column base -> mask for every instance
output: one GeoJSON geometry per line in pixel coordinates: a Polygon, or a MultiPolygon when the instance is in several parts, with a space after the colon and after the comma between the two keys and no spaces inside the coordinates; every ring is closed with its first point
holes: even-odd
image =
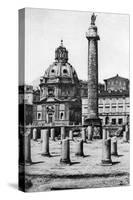
{"type": "Polygon", "coordinates": [[[42,153],[41,155],[45,157],[51,157],[50,153],[49,152],[47,153],[42,153]]]}
{"type": "Polygon", "coordinates": [[[28,166],[32,164],[32,161],[28,161],[30,162],[25,162],[25,165],[28,166]]]}
{"type": "Polygon", "coordinates": [[[111,153],[111,155],[116,156],[118,156],[118,153],[111,153]]]}
{"type": "Polygon", "coordinates": [[[101,165],[104,166],[112,166],[112,160],[101,160],[101,165]]]}
{"type": "Polygon", "coordinates": [[[33,139],[33,141],[37,141],[37,139],[33,139]]]}
{"type": "Polygon", "coordinates": [[[20,160],[19,165],[26,166],[28,166],[32,164],[32,160],[28,161],[23,161],[25,162],[21,161],[20,160]]]}
{"type": "Polygon", "coordinates": [[[75,156],[80,157],[84,157],[84,154],[82,153],[75,153],[75,156]]]}
{"type": "Polygon", "coordinates": [[[51,141],[55,141],[55,139],[50,138],[51,141]]]}
{"type": "Polygon", "coordinates": [[[71,163],[70,159],[63,159],[61,158],[60,160],[60,164],[65,165],[71,165],[71,163]]]}

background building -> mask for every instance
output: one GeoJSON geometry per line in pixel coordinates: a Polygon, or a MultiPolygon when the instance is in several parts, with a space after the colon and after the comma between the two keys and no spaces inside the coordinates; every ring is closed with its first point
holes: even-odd
{"type": "MultiPolygon", "coordinates": [[[[116,75],[115,77],[112,77],[103,81],[105,81],[105,85],[104,87],[102,86],[101,88],[101,84],[99,85],[98,102],[99,112],[99,116],[102,121],[102,125],[105,126],[105,125],[118,126],[122,126],[129,122],[129,111],[130,107],[129,96],[129,80],[120,76],[116,75]]],[[[87,107],[88,101],[87,97],[83,96],[82,101],[82,123],[84,123],[84,121],[87,116],[88,111],[87,107]]]]}
{"type": "Polygon", "coordinates": [[[24,125],[24,124],[28,125],[33,123],[33,86],[29,85],[23,85],[25,86],[21,85],[23,86],[19,86],[19,124],[24,125]]]}

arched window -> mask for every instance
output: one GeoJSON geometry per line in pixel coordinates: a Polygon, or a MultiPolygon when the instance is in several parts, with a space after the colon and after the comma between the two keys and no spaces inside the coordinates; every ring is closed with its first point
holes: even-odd
{"type": "Polygon", "coordinates": [[[64,118],[64,113],[62,111],[60,114],[60,119],[63,120],[64,118]]]}
{"type": "Polygon", "coordinates": [[[64,69],[63,72],[65,74],[67,74],[67,69],[64,69]]]}
{"type": "Polygon", "coordinates": [[[42,118],[41,112],[38,112],[37,115],[37,120],[41,120],[42,118]]]}

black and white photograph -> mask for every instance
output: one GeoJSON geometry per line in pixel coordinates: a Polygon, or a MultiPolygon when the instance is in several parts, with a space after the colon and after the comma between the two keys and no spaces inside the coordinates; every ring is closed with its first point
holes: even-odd
{"type": "Polygon", "coordinates": [[[57,10],[38,8],[25,8],[19,10],[19,112],[19,125],[18,129],[19,141],[19,189],[25,192],[36,192],[77,189],[128,186],[130,183],[130,110],[129,47],[129,14],[124,14],[84,11],[62,10],[57,10]]]}

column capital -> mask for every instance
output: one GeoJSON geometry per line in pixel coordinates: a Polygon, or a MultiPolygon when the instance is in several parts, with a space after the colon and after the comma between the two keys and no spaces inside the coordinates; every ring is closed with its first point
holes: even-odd
{"type": "Polygon", "coordinates": [[[86,33],[86,37],[88,40],[92,39],[96,40],[100,40],[100,38],[98,34],[97,33],[97,27],[95,25],[91,25],[86,33]]]}

